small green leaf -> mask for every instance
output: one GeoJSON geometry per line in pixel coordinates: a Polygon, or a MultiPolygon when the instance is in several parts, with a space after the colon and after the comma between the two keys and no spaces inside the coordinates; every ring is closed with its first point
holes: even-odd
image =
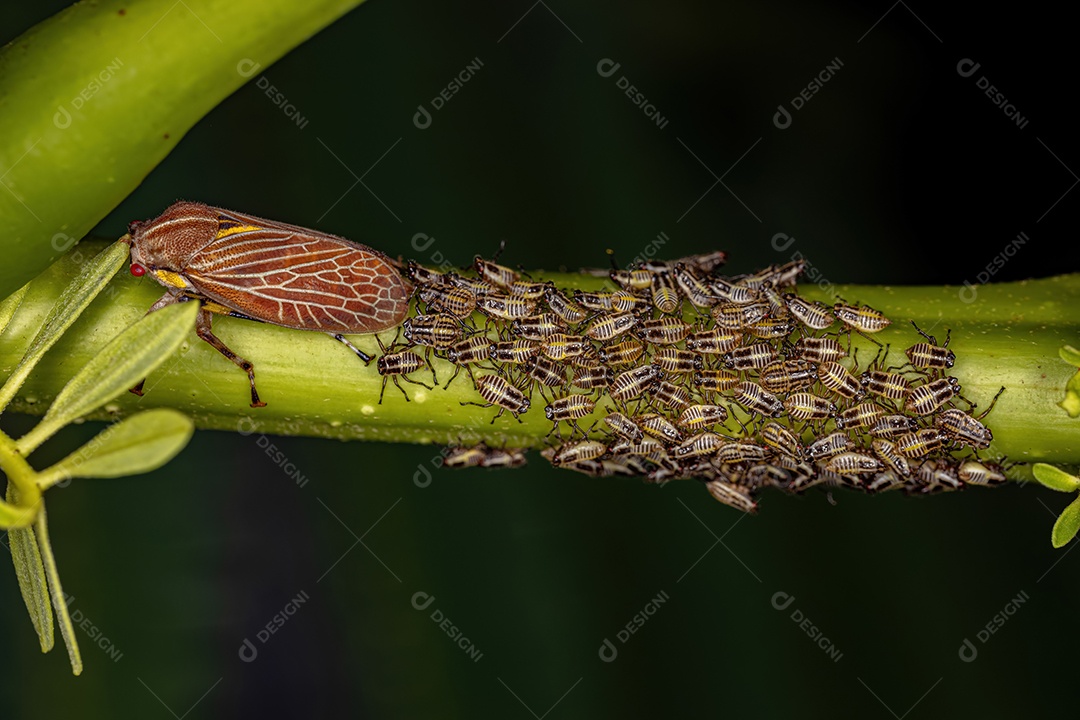
{"type": "Polygon", "coordinates": [[[50,312],[19,364],[0,390],[0,410],[6,407],[37,363],[107,284],[128,256],[130,248],[124,241],[116,241],[87,263],[80,274],[69,284],[50,312]]]}
{"type": "Polygon", "coordinates": [[[1074,492],[1080,489],[1080,479],[1054,466],[1044,463],[1037,463],[1032,466],[1032,471],[1036,479],[1043,485],[1054,490],[1064,492],[1074,492]]]}
{"type": "Polygon", "coordinates": [[[73,674],[78,675],[82,673],[83,665],[80,652],[60,580],[56,563],[48,533],[47,522],[44,499],[41,505],[34,528],[39,547],[58,624],[68,652],[73,674]]]}
{"type": "Polygon", "coordinates": [[[45,489],[67,478],[76,477],[111,478],[148,472],[164,465],[185,447],[194,431],[194,422],[176,410],[160,408],[141,412],[107,428],[81,448],[51,467],[41,472],[37,479],[39,486],[45,489]]]}
{"type": "MultiPolygon", "coordinates": [[[[16,528],[8,530],[8,542],[20,590],[34,628],[38,635],[42,652],[48,652],[54,646],[54,632],[53,617],[44,568],[32,528],[16,528]]],[[[14,486],[9,482],[6,496],[8,501],[14,504],[14,486]]]]}
{"type": "Polygon", "coordinates": [[[127,391],[170,357],[191,333],[199,307],[198,302],[187,302],[165,307],[149,314],[113,339],[72,378],[59,393],[40,424],[17,442],[18,448],[23,456],[27,456],[60,428],[89,413],[127,391]]]}
{"type": "Polygon", "coordinates": [[[1075,366],[1080,367],[1080,350],[1069,345],[1059,348],[1059,356],[1066,362],[1075,366]]]}
{"type": "Polygon", "coordinates": [[[1066,386],[1065,398],[1057,404],[1068,413],[1070,417],[1074,418],[1080,415],[1080,370],[1072,376],[1066,386]]]}
{"type": "Polygon", "coordinates": [[[3,334],[7,326],[21,304],[23,299],[29,288],[29,283],[28,283],[0,303],[0,334],[3,334]]]}
{"type": "Polygon", "coordinates": [[[1052,543],[1055,548],[1061,548],[1072,540],[1080,529],[1080,496],[1063,510],[1055,523],[1052,532],[1052,543]]]}

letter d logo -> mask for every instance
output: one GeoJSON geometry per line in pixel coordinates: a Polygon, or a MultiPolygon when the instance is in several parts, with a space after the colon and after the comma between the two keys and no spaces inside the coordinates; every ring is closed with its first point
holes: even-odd
{"type": "Polygon", "coordinates": [[[246,663],[253,662],[257,657],[258,651],[255,645],[251,643],[249,639],[245,638],[239,649],[238,654],[241,660],[246,663]]]}

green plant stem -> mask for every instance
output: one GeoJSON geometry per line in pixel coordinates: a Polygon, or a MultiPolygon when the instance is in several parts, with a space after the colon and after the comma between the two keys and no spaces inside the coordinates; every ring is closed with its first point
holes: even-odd
{"type": "Polygon", "coordinates": [[[16,489],[18,502],[15,506],[2,501],[3,507],[2,526],[6,528],[30,526],[34,521],[41,498],[41,491],[36,481],[34,470],[18,451],[14,441],[4,433],[0,431],[0,468],[16,489]]]}
{"type": "Polygon", "coordinates": [[[7,191],[0,193],[0,242],[5,252],[0,268],[0,295],[6,296],[40,272],[128,196],[201,118],[243,84],[260,75],[270,64],[357,5],[363,0],[188,0],[101,0],[77,3],[32,28],[0,50],[0,116],[4,121],[0,140],[0,168],[7,191]]]}
{"type": "MultiPolygon", "coordinates": [[[[412,401],[407,403],[398,389],[388,384],[382,405],[378,401],[382,378],[337,342],[320,333],[296,331],[248,321],[216,318],[214,331],[236,352],[254,362],[259,391],[269,406],[255,410],[248,406],[248,387],[243,373],[193,334],[178,356],[147,379],[144,398],[125,394],[92,418],[120,418],[149,407],[172,407],[192,417],[198,427],[242,432],[420,443],[457,444],[484,440],[493,444],[538,448],[550,442],[539,393],[520,424],[507,414],[491,424],[496,410],[459,405],[462,401],[479,401],[467,374],[462,372],[448,391],[402,383],[412,401]]],[[[875,338],[900,350],[920,340],[910,325],[912,319],[942,342],[949,328],[957,361],[952,373],[962,382],[964,395],[984,408],[1002,385],[1007,388],[987,422],[996,436],[989,455],[1019,461],[1075,465],[1080,462],[1080,424],[1056,405],[1074,368],[1059,359],[1058,348],[1080,340],[1080,275],[1069,275],[1034,281],[981,286],[974,301],[966,303],[956,287],[837,286],[831,289],[850,302],[866,303],[885,312],[894,322],[875,338]]],[[[43,359],[11,407],[19,412],[43,413],[72,372],[116,334],[139,318],[164,290],[150,279],[124,275],[113,282],[43,359]]],[[[79,259],[70,255],[33,282],[0,344],[0,380],[10,373],[52,304],[75,272],[79,259]]],[[[605,279],[576,274],[535,273],[564,287],[601,288],[605,279]]],[[[879,349],[869,341],[853,335],[863,367],[879,349]]],[[[360,349],[379,354],[373,336],[353,337],[360,349]]],[[[454,370],[446,361],[434,360],[440,382],[445,383],[454,370]]],[[[832,301],[813,286],[802,286],[800,294],[832,301]]],[[[580,424],[585,428],[603,416],[606,404],[580,424]]],[[[431,384],[431,372],[420,370],[412,378],[431,384]]],[[[898,366],[907,359],[896,351],[887,362],[898,366]]],[[[88,254],[97,250],[96,244],[81,249],[88,254]]]]}

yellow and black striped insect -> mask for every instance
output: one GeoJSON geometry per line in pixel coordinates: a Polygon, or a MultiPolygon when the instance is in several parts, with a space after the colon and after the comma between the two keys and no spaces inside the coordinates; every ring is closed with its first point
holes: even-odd
{"type": "Polygon", "coordinates": [[[966,484],[975,485],[995,485],[1004,483],[1007,479],[1003,468],[999,465],[992,463],[984,463],[974,460],[967,460],[961,463],[957,471],[958,478],[966,484]]]}
{"type": "Polygon", "coordinates": [[[813,441],[806,447],[805,456],[810,459],[816,461],[826,460],[836,455],[854,448],[855,443],[846,432],[837,431],[813,441]]]}
{"type": "Polygon", "coordinates": [[[542,353],[549,358],[556,361],[563,361],[584,353],[587,347],[591,347],[589,341],[579,336],[563,333],[557,333],[547,337],[541,344],[540,348],[542,353]]]}
{"type": "Polygon", "coordinates": [[[445,278],[449,284],[467,289],[478,297],[504,294],[505,289],[486,281],[481,278],[473,278],[460,276],[456,273],[446,273],[445,278]]]}
{"type": "Polygon", "coordinates": [[[856,452],[844,452],[832,457],[825,466],[825,470],[842,476],[859,475],[876,472],[884,469],[882,464],[876,457],[856,452]]]}
{"type": "Polygon", "coordinates": [[[741,381],[739,374],[734,371],[722,369],[707,369],[693,373],[693,384],[704,392],[726,392],[735,388],[741,381]]]}
{"type": "Polygon", "coordinates": [[[609,390],[610,397],[616,402],[623,404],[641,395],[655,384],[663,374],[658,365],[648,364],[625,371],[616,376],[609,390]]]}
{"type": "Polygon", "coordinates": [[[736,442],[729,442],[719,448],[715,455],[715,462],[722,464],[731,464],[747,462],[762,462],[766,456],[766,448],[751,441],[738,441],[736,442]]]}
{"type": "Polygon", "coordinates": [[[529,300],[522,298],[503,295],[489,295],[476,298],[476,309],[490,318],[506,321],[523,318],[533,314],[537,304],[535,300],[529,300]]]}
{"type": "Polygon", "coordinates": [[[405,273],[407,277],[415,283],[418,287],[424,285],[446,285],[450,284],[449,278],[446,274],[430,269],[418,264],[414,261],[410,260],[407,264],[405,273]]]}
{"type": "MultiPolygon", "coordinates": [[[[446,313],[425,315],[417,315],[405,320],[402,325],[403,334],[406,340],[411,344],[425,347],[425,359],[430,365],[430,355],[432,350],[446,350],[462,338],[464,328],[458,318],[446,313]]],[[[432,366],[433,381],[437,384],[434,366],[432,366]]]]}
{"type": "Polygon", "coordinates": [[[835,416],[837,412],[837,406],[830,401],[808,392],[797,392],[787,396],[783,402],[782,407],[793,420],[801,421],[822,420],[835,416]]]}
{"type": "Polygon", "coordinates": [[[572,394],[553,401],[545,407],[545,417],[554,423],[549,435],[555,432],[561,422],[568,422],[573,429],[581,433],[583,437],[587,437],[587,433],[578,425],[576,421],[591,414],[595,408],[595,403],[588,395],[572,394]]]}
{"type": "Polygon", "coordinates": [[[958,464],[944,459],[929,459],[922,462],[914,474],[921,485],[916,490],[924,495],[936,492],[963,489],[963,484],[957,474],[958,464]]]}
{"type": "Polygon", "coordinates": [[[609,367],[619,367],[632,364],[642,357],[646,348],[641,342],[634,340],[625,340],[614,345],[602,347],[598,350],[600,361],[609,367]]]}
{"type": "Polygon", "coordinates": [[[613,307],[612,292],[590,292],[579,290],[574,293],[574,298],[577,303],[586,309],[596,312],[612,311],[613,307]]]}
{"type": "Polygon", "coordinates": [[[546,303],[551,311],[567,324],[576,324],[582,322],[588,315],[585,309],[569,298],[554,286],[550,286],[546,291],[545,296],[546,303]]]}
{"type": "Polygon", "coordinates": [[[871,426],[886,412],[876,403],[867,401],[845,409],[836,416],[835,423],[838,429],[850,430],[859,429],[871,426]]]}
{"type": "Polygon", "coordinates": [[[803,456],[804,448],[798,436],[789,429],[776,422],[767,422],[760,430],[761,439],[766,445],[783,454],[799,459],[803,456]]]}
{"type": "Polygon", "coordinates": [[[421,301],[425,303],[428,311],[439,313],[447,313],[459,318],[465,318],[471,315],[477,306],[477,296],[468,288],[445,284],[427,284],[417,288],[417,294],[421,301]]]}
{"type": "Polygon", "coordinates": [[[589,325],[584,332],[587,337],[599,341],[610,341],[629,331],[639,324],[638,317],[631,312],[619,312],[600,316],[589,325]]]}
{"type": "Polygon", "coordinates": [[[660,366],[665,372],[675,374],[687,374],[703,368],[702,357],[690,351],[671,347],[664,347],[654,352],[651,358],[652,362],[660,366]]]}
{"type": "Polygon", "coordinates": [[[438,349],[447,349],[461,338],[464,331],[459,319],[447,313],[417,315],[407,319],[402,324],[403,333],[406,340],[412,344],[438,349]]]}
{"type": "Polygon", "coordinates": [[[512,297],[519,298],[528,301],[537,301],[543,297],[551,283],[549,282],[538,282],[518,280],[508,287],[508,294],[512,297]]]}
{"type": "Polygon", "coordinates": [[[667,271],[653,273],[651,292],[653,305],[662,313],[669,314],[676,312],[679,307],[679,294],[675,282],[667,271]]]}
{"type": "Polygon", "coordinates": [[[743,512],[750,514],[756,513],[757,505],[751,495],[744,491],[729,484],[722,479],[714,479],[705,483],[707,489],[714,499],[743,512]]]}
{"type": "Polygon", "coordinates": [[[721,328],[712,329],[691,334],[685,341],[686,349],[696,353],[706,355],[723,354],[737,347],[742,339],[742,333],[735,331],[727,331],[721,328]]]}
{"type": "Polygon", "coordinates": [[[445,349],[444,354],[447,360],[456,366],[455,371],[443,388],[447,389],[464,367],[471,378],[475,382],[475,378],[472,374],[471,366],[481,363],[489,359],[493,344],[490,339],[482,335],[475,335],[458,342],[445,349]]]}
{"type": "Polygon", "coordinates": [[[650,301],[646,298],[626,290],[619,290],[612,293],[612,304],[613,310],[621,312],[631,312],[637,314],[644,314],[650,309],[651,305],[650,301]]]}
{"type": "Polygon", "coordinates": [[[871,444],[873,451],[877,456],[894,475],[900,478],[905,478],[911,475],[911,471],[910,466],[906,458],[898,452],[895,445],[888,440],[874,439],[871,444]]]}
{"type": "Polygon", "coordinates": [[[753,302],[748,304],[721,303],[713,307],[710,312],[717,326],[729,330],[741,330],[768,317],[769,308],[766,302],[753,302]]]}
{"type": "Polygon", "coordinates": [[[956,377],[948,376],[914,388],[905,400],[904,407],[905,412],[923,416],[929,415],[937,411],[954,397],[960,396],[961,388],[959,381],[956,377]]]}
{"type": "Polygon", "coordinates": [[[771,363],[761,370],[759,378],[760,383],[764,389],[772,393],[788,393],[806,389],[813,385],[818,379],[818,371],[817,367],[803,360],[785,360],[771,363]]]}
{"type": "Polygon", "coordinates": [[[379,340],[381,346],[383,350],[383,355],[379,356],[376,362],[377,372],[383,377],[378,404],[381,404],[388,380],[392,380],[396,387],[401,391],[407,402],[411,399],[399,383],[398,379],[430,389],[434,388],[421,382],[410,379],[407,375],[424,367],[426,363],[424,359],[416,353],[408,350],[402,350],[395,352],[388,352],[379,340]]]}
{"type": "MultiPolygon", "coordinates": [[[[376,249],[317,231],[192,202],[177,202],[152,221],[130,223],[125,240],[131,247],[131,273],[137,277],[148,274],[168,290],[148,311],[195,298],[201,303],[195,333],[248,375],[252,408],[264,406],[256,391],[253,363],[233,353],[211,330],[213,312],[291,328],[324,332],[343,343],[368,364],[373,358],[346,341],[345,334],[371,334],[400,325],[408,313],[412,286],[400,273],[400,265],[376,249]]],[[[142,382],[132,391],[141,394],[142,382]]]]}
{"type": "Polygon", "coordinates": [[[539,385],[542,397],[544,387],[552,388],[566,385],[566,368],[564,364],[542,355],[534,355],[525,365],[525,372],[530,381],[539,385]]]}
{"type": "Polygon", "coordinates": [[[797,342],[793,349],[794,355],[806,361],[817,364],[836,361],[848,354],[837,340],[830,338],[804,337],[797,342]]]}
{"type": "Polygon", "coordinates": [[[651,413],[635,416],[633,420],[646,434],[668,443],[679,443],[683,438],[682,433],[672,422],[662,415],[651,413]]]}
{"type": "Polygon", "coordinates": [[[744,345],[736,348],[723,356],[724,365],[729,369],[742,371],[754,369],[762,369],[777,359],[778,355],[776,348],[769,342],[756,342],[748,345],[744,345]]]}
{"type": "Polygon", "coordinates": [[[621,413],[613,411],[607,414],[604,420],[611,430],[619,437],[632,443],[641,441],[643,434],[643,430],[630,419],[621,413]]]}
{"type": "Polygon", "coordinates": [[[442,467],[453,468],[457,469],[474,467],[489,468],[513,468],[523,466],[527,461],[524,449],[520,448],[492,448],[483,443],[474,446],[447,448],[442,460],[442,467]]]}
{"type": "Polygon", "coordinates": [[[968,445],[976,449],[985,449],[989,447],[993,439],[993,434],[986,426],[977,419],[958,409],[952,408],[946,410],[935,416],[933,425],[951,440],[968,445]]]}
{"type": "Polygon", "coordinates": [[[833,311],[839,321],[850,329],[855,331],[875,342],[867,333],[876,333],[888,327],[892,322],[883,313],[866,305],[856,306],[845,303],[835,303],[833,311]]]}
{"type": "Polygon", "coordinates": [[[757,414],[769,417],[778,417],[784,412],[785,403],[780,401],[775,395],[766,391],[759,385],[751,381],[742,381],[734,387],[734,400],[750,414],[757,414]]]}
{"type": "Polygon", "coordinates": [[[715,454],[727,441],[718,434],[706,431],[697,434],[685,440],[673,449],[672,455],[677,458],[683,459],[715,454]]]}
{"type": "Polygon", "coordinates": [[[684,263],[676,263],[672,269],[671,273],[677,284],[691,304],[700,308],[707,308],[717,304],[718,299],[711,291],[707,284],[700,278],[684,263]]]}
{"type": "Polygon", "coordinates": [[[918,428],[917,421],[912,417],[901,414],[894,414],[878,417],[869,428],[868,432],[872,437],[880,439],[893,439],[908,432],[912,432],[918,428]]]}
{"type": "Polygon", "coordinates": [[[490,346],[490,359],[505,365],[523,365],[531,358],[538,354],[540,347],[539,342],[528,340],[518,339],[496,343],[490,346]]]}
{"type": "Polygon", "coordinates": [[[607,454],[608,448],[604,443],[597,441],[585,440],[573,443],[562,444],[550,459],[551,464],[555,466],[566,464],[578,463],[599,458],[607,454]]]}
{"type": "Polygon", "coordinates": [[[807,327],[813,330],[824,330],[829,328],[836,320],[835,316],[827,305],[820,302],[807,300],[792,293],[786,293],[782,297],[790,314],[807,327]]]}
{"type": "Polygon", "coordinates": [[[656,319],[643,322],[636,329],[636,335],[647,343],[655,345],[671,345],[682,341],[689,335],[692,327],[677,317],[662,317],[656,319]]]}
{"type": "Polygon", "coordinates": [[[818,378],[822,386],[839,396],[858,402],[864,396],[865,392],[861,383],[845,366],[838,362],[831,361],[822,363],[818,366],[818,378]]]}
{"type": "Polygon", "coordinates": [[[516,282],[520,279],[520,273],[491,261],[486,260],[477,255],[474,259],[474,267],[477,273],[483,280],[506,290],[507,290],[516,282]]]}
{"type": "Polygon", "coordinates": [[[691,398],[687,390],[664,379],[660,379],[652,386],[651,391],[654,399],[658,402],[671,408],[676,412],[681,412],[683,409],[691,404],[691,398]]]}
{"type": "Polygon", "coordinates": [[[492,418],[492,423],[507,410],[521,423],[519,415],[527,412],[530,407],[530,401],[522,391],[497,374],[488,374],[477,378],[475,382],[476,390],[487,404],[469,401],[459,403],[463,405],[475,405],[481,407],[491,407],[496,405],[500,408],[498,413],[492,418]]]}
{"type": "Polygon", "coordinates": [[[883,371],[866,371],[861,378],[862,386],[868,392],[898,402],[905,400],[910,391],[910,384],[906,377],[899,373],[883,371]]]}
{"type": "Polygon", "coordinates": [[[608,388],[614,380],[614,371],[609,367],[605,365],[584,365],[575,367],[573,375],[572,385],[577,388],[591,390],[608,388]]]}
{"type": "Polygon", "coordinates": [[[790,320],[785,317],[766,317],[745,325],[746,332],[760,339],[771,340],[779,339],[788,337],[794,329],[794,326],[790,320]]]}
{"type": "Polygon", "coordinates": [[[759,292],[746,286],[733,283],[723,278],[715,278],[709,284],[709,289],[720,301],[737,305],[745,305],[759,300],[760,296],[759,292]]]}
{"type": "Polygon", "coordinates": [[[948,347],[951,336],[951,330],[947,332],[946,342],[938,347],[936,338],[929,335],[919,328],[913,320],[912,324],[916,330],[927,342],[917,343],[904,350],[912,366],[921,369],[945,370],[953,367],[955,363],[955,354],[948,347]]]}
{"type": "Polygon", "coordinates": [[[610,279],[622,289],[631,291],[638,290],[649,290],[653,281],[653,273],[645,269],[631,269],[625,270],[615,269],[609,274],[610,279]]]}
{"type": "Polygon", "coordinates": [[[719,424],[723,424],[728,419],[728,412],[726,408],[720,405],[704,404],[698,404],[683,408],[676,423],[681,428],[688,431],[699,431],[714,427],[719,424]]]}
{"type": "Polygon", "coordinates": [[[554,312],[545,312],[540,314],[514,319],[511,324],[511,332],[525,339],[541,341],[550,336],[564,331],[565,325],[554,312]]]}
{"type": "Polygon", "coordinates": [[[920,458],[941,448],[946,438],[937,428],[924,428],[913,432],[904,434],[897,438],[895,444],[896,452],[905,457],[911,459],[920,458]]]}

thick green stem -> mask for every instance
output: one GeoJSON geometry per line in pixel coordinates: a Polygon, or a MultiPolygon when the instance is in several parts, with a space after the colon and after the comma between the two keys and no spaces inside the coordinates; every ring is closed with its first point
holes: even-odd
{"type": "MultiPolygon", "coordinates": [[[[96,417],[115,419],[149,407],[173,407],[191,416],[199,427],[243,432],[423,443],[478,442],[537,448],[544,446],[552,423],[544,419],[539,393],[520,424],[507,414],[491,424],[495,410],[459,405],[479,399],[464,371],[447,391],[403,384],[411,403],[394,387],[387,387],[383,404],[377,403],[382,381],[374,366],[366,367],[352,353],[323,334],[292,330],[224,317],[215,321],[215,331],[231,348],[254,363],[260,393],[269,406],[257,409],[248,407],[248,385],[242,372],[193,335],[178,357],[147,379],[145,397],[123,396],[96,417]]],[[[1080,274],[1042,280],[968,288],[924,287],[834,286],[830,289],[849,301],[866,303],[885,312],[894,324],[875,338],[900,350],[920,340],[910,324],[911,319],[942,342],[949,328],[957,361],[952,373],[962,382],[964,395],[984,408],[1002,385],[1007,388],[987,421],[996,437],[990,454],[1026,462],[1040,461],[1069,465],[1080,463],[1080,423],[1057,406],[1075,369],[1058,358],[1058,347],[1080,342],[1080,274]]],[[[17,411],[41,414],[76,368],[81,367],[107,340],[138,319],[163,290],[147,278],[117,277],[39,365],[12,406],[17,411]]],[[[0,382],[13,369],[54,301],[76,271],[80,256],[69,255],[33,283],[0,343],[0,382]]],[[[575,274],[542,274],[561,286],[598,289],[605,279],[575,274]]],[[[855,334],[853,341],[864,366],[879,348],[855,334]]],[[[354,337],[359,348],[378,355],[374,337],[354,337]]],[[[455,369],[444,361],[433,361],[443,384],[455,369]]],[[[833,300],[811,285],[799,289],[807,297],[833,300]]],[[[88,258],[100,245],[88,243],[78,251],[88,258]]],[[[594,417],[580,422],[586,428],[605,413],[603,405],[594,417]]],[[[431,374],[420,370],[412,377],[430,384],[431,374]]],[[[895,351],[888,363],[899,364],[906,359],[895,351]]]]}
{"type": "Polygon", "coordinates": [[[194,125],[221,101],[276,60],[363,0],[191,0],[182,3],[175,0],[101,0],[77,3],[31,29],[0,50],[0,116],[4,121],[0,140],[0,168],[6,190],[0,194],[0,243],[5,255],[0,268],[0,295],[6,296],[33,277],[92,228],[144,179],[194,125]]]}

